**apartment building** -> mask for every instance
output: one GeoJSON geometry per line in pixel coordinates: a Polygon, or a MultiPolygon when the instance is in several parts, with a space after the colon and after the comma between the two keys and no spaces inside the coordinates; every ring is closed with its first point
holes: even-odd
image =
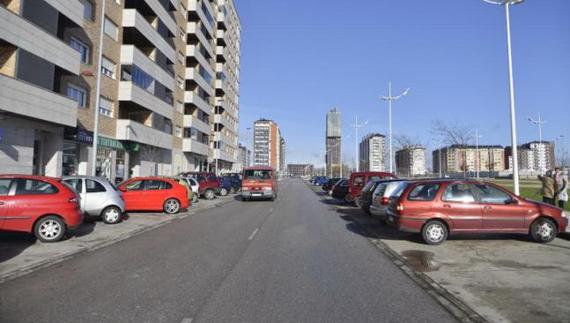
{"type": "Polygon", "coordinates": [[[435,173],[440,173],[440,164],[442,174],[469,172],[497,172],[505,170],[504,155],[504,147],[497,145],[481,145],[477,147],[469,145],[453,145],[441,148],[433,151],[432,155],[433,169],[435,173]]]}
{"type": "Polygon", "coordinates": [[[284,138],[280,135],[280,140],[279,159],[279,170],[282,172],[286,172],[287,168],[286,161],[286,142],[284,138]]]}
{"type": "Polygon", "coordinates": [[[289,176],[309,176],[314,174],[314,166],[311,164],[288,164],[287,167],[287,172],[289,176]]]}
{"type": "Polygon", "coordinates": [[[363,138],[359,145],[359,171],[385,171],[385,136],[381,134],[377,133],[371,133],[363,138]]]}
{"type": "Polygon", "coordinates": [[[239,164],[237,168],[236,172],[240,172],[246,167],[250,167],[251,165],[251,150],[246,147],[245,145],[239,144],[238,147],[238,162],[239,164]]]}
{"type": "MultiPolygon", "coordinates": [[[[1,145],[5,145],[0,153],[0,165],[8,172],[53,175],[94,174],[118,182],[132,176],[170,175],[189,170],[205,170],[212,167],[216,128],[222,130],[224,122],[216,123],[217,101],[227,99],[228,110],[237,112],[232,122],[234,135],[227,140],[237,147],[237,128],[239,61],[239,22],[233,2],[220,0],[105,0],[39,0],[35,1],[3,0],[0,6],[0,78],[4,90],[0,96],[0,123],[1,145]],[[226,72],[216,73],[218,59],[232,61],[233,67],[228,69],[231,90],[217,92],[216,81],[226,78],[226,72]],[[232,40],[219,42],[218,30],[233,29],[232,40]],[[92,159],[96,119],[98,124],[97,158],[92,159]]],[[[234,154],[233,162],[237,161],[237,150],[226,149],[234,154]]]]}
{"type": "Polygon", "coordinates": [[[341,113],[336,108],[332,108],[327,114],[326,119],[326,142],[325,140],[326,148],[325,156],[326,166],[326,173],[334,177],[340,176],[341,170],[341,158],[342,130],[341,113]]]}
{"type": "Polygon", "coordinates": [[[414,147],[409,147],[396,151],[395,155],[396,161],[396,167],[398,175],[403,176],[410,177],[417,176],[421,176],[426,174],[426,169],[425,148],[420,146],[412,146],[414,147]]]}
{"type": "Polygon", "coordinates": [[[254,122],[254,133],[253,166],[269,166],[278,171],[282,171],[282,162],[285,154],[282,150],[284,147],[284,139],[283,139],[278,125],[272,120],[260,119],[254,122]]]}
{"type": "MultiPolygon", "coordinates": [[[[517,150],[518,154],[518,161],[520,170],[532,171],[540,173],[544,173],[548,170],[554,169],[555,163],[555,143],[547,141],[532,141],[519,146],[517,150]]],[[[504,153],[505,169],[512,171],[512,146],[505,147],[504,153]]]]}

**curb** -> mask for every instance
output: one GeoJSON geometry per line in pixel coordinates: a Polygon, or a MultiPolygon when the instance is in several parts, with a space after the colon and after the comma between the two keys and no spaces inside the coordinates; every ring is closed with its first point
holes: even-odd
{"type": "MultiPolygon", "coordinates": [[[[381,240],[377,238],[367,238],[371,243],[385,255],[401,270],[421,288],[427,292],[431,296],[455,318],[460,322],[469,323],[483,323],[488,321],[474,310],[465,302],[451,293],[427,275],[426,274],[415,270],[406,263],[405,259],[381,240]]],[[[356,225],[370,236],[377,237],[376,233],[368,229],[355,218],[350,215],[348,215],[356,225]]],[[[326,196],[319,195],[305,182],[314,193],[322,200],[331,200],[326,196]]],[[[339,209],[338,205],[333,205],[335,209],[339,209]]]]}
{"type": "Polygon", "coordinates": [[[171,223],[178,219],[183,219],[195,215],[199,211],[206,210],[221,206],[234,200],[232,199],[228,199],[226,200],[220,201],[203,208],[198,208],[194,210],[189,210],[183,214],[179,214],[166,220],[144,227],[132,231],[126,234],[110,240],[101,241],[90,246],[80,248],[60,255],[51,259],[49,258],[34,264],[25,267],[19,268],[4,274],[0,274],[0,284],[26,275],[41,269],[47,268],[72,258],[75,256],[100,249],[134,237],[146,232],[153,230],[171,223]]]}

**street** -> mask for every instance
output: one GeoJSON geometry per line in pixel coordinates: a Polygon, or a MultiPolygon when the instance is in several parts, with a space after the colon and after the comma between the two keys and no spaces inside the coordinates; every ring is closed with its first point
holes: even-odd
{"type": "Polygon", "coordinates": [[[278,199],[274,202],[262,201],[247,202],[235,201],[168,224],[159,228],[95,251],[84,253],[61,263],[12,280],[0,285],[0,320],[4,322],[305,322],[360,322],[395,321],[410,322],[429,321],[446,322],[455,320],[438,302],[406,276],[392,261],[372,245],[359,228],[321,200],[301,180],[281,180],[278,199]]]}

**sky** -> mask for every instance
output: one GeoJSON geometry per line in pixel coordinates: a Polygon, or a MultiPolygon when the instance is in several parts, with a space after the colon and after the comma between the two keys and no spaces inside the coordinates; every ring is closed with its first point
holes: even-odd
{"type": "MultiPolygon", "coordinates": [[[[371,132],[388,133],[388,105],[378,97],[386,94],[391,80],[394,95],[410,87],[409,94],[393,104],[393,135],[408,135],[428,147],[428,157],[436,141],[432,129],[434,120],[476,128],[481,135],[480,144],[510,145],[510,129],[505,17],[504,7],[488,4],[480,0],[358,0],[235,0],[241,23],[240,140],[251,147],[251,128],[255,119],[268,118],[277,122],[287,143],[287,163],[309,162],[318,165],[324,164],[323,152],[325,145],[325,116],[332,106],[342,111],[343,127],[343,157],[352,161],[355,151],[355,131],[351,126],[356,116],[369,124],[360,130],[359,137],[371,132]]],[[[543,128],[543,138],[570,146],[570,0],[528,0],[511,8],[511,23],[518,134],[519,143],[538,140],[538,127],[527,121],[527,117],[541,115],[547,122],[543,128]]]]}

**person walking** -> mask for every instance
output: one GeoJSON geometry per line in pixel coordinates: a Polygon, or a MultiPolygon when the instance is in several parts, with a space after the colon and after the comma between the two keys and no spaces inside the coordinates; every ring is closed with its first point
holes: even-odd
{"type": "Polygon", "coordinates": [[[563,170],[559,167],[555,168],[555,178],[558,189],[557,195],[558,199],[558,207],[564,209],[566,204],[568,201],[568,188],[569,184],[568,181],[568,177],[563,170]]]}
{"type": "Polygon", "coordinates": [[[552,175],[553,175],[551,170],[547,171],[545,176],[539,175],[538,178],[542,184],[541,192],[543,197],[543,202],[548,204],[555,205],[555,201],[557,190],[557,185],[555,180],[552,175]]]}

